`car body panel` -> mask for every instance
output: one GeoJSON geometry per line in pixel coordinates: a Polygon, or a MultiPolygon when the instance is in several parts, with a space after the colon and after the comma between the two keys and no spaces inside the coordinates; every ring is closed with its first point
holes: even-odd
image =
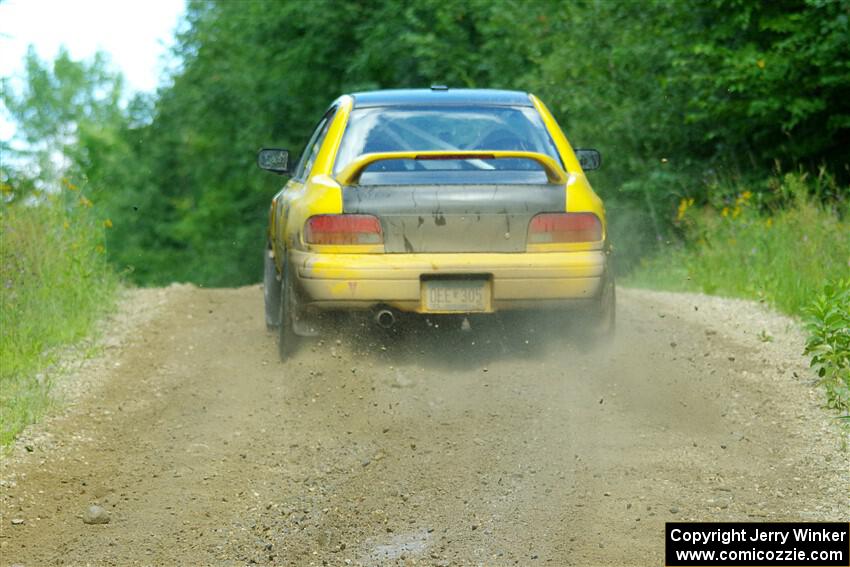
{"type": "Polygon", "coordinates": [[[442,90],[416,89],[387,89],[385,90],[352,93],[351,96],[357,108],[434,105],[455,106],[477,105],[496,106],[528,107],[533,106],[532,100],[526,93],[518,91],[491,89],[446,89],[442,90]]]}
{"type": "Polygon", "coordinates": [[[312,302],[328,308],[336,301],[347,308],[368,309],[384,304],[406,311],[425,312],[420,295],[422,278],[440,276],[455,276],[482,277],[492,282],[492,310],[528,307],[528,301],[549,300],[549,305],[571,306],[577,301],[590,300],[598,294],[601,280],[606,268],[606,253],[600,249],[573,252],[504,254],[497,253],[385,254],[348,254],[293,251],[290,258],[300,285],[312,302]]]}
{"type": "Polygon", "coordinates": [[[337,151],[341,142],[349,116],[353,107],[353,98],[347,95],[343,95],[331,106],[337,106],[337,111],[321,150],[309,175],[316,175],[329,174],[332,170],[337,151]]]}
{"type": "Polygon", "coordinates": [[[380,218],[384,236],[385,253],[460,252],[527,252],[527,228],[532,217],[541,212],[564,211],[566,197],[563,188],[549,184],[529,185],[482,184],[460,185],[411,185],[349,186],[343,188],[343,213],[370,214],[380,218]]]}

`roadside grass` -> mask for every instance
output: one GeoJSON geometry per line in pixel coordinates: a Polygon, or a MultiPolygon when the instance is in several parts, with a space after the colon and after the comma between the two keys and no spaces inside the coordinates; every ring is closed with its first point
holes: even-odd
{"type": "MultiPolygon", "coordinates": [[[[848,366],[850,295],[846,290],[850,276],[850,225],[847,204],[835,198],[828,207],[811,196],[820,190],[806,176],[789,174],[775,184],[775,198],[769,201],[748,191],[742,191],[701,207],[695,206],[693,200],[682,199],[675,218],[684,235],[684,241],[671,246],[669,250],[646,259],[625,280],[625,285],[679,291],[697,291],[709,294],[761,300],[783,312],[804,318],[810,339],[807,350],[826,390],[828,405],[846,414],[850,413],[850,370],[848,366]]],[[[842,194],[833,187],[833,195],[842,194]]]]}
{"type": "Polygon", "coordinates": [[[38,419],[51,404],[51,368],[57,361],[62,349],[89,335],[98,319],[113,307],[118,279],[106,262],[106,233],[112,222],[98,219],[91,201],[69,182],[65,180],[62,192],[34,198],[32,203],[0,202],[0,447],[7,445],[27,425],[38,419]]]}

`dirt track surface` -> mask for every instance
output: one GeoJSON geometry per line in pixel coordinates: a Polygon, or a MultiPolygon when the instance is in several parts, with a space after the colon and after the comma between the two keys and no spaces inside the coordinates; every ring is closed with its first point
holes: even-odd
{"type": "Polygon", "coordinates": [[[611,347],[591,349],[528,320],[523,325],[475,324],[470,332],[441,328],[390,340],[376,330],[350,326],[307,346],[285,366],[278,362],[273,336],[264,330],[260,287],[220,290],[176,286],[132,292],[102,354],[65,379],[74,395],[63,412],[26,432],[0,468],[0,560],[1,564],[310,565],[662,565],[665,520],[848,520],[850,505],[850,462],[844,437],[827,411],[800,354],[800,337],[789,321],[749,303],[700,296],[619,290],[619,334],[611,347]],[[107,525],[86,525],[81,516],[91,503],[104,507],[112,518],[107,525]],[[766,343],[757,338],[762,330],[774,339],[766,343]]]}

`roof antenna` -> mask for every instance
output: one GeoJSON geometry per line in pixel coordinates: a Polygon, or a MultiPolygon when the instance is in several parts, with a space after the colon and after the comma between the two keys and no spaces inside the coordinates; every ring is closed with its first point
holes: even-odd
{"type": "Polygon", "coordinates": [[[436,84],[432,85],[431,85],[430,89],[433,91],[448,91],[449,87],[445,85],[441,85],[436,84]]]}

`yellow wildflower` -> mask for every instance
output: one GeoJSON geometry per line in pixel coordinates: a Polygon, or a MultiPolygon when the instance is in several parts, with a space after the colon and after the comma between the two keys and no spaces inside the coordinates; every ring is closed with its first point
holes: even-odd
{"type": "Polygon", "coordinates": [[[67,229],[70,228],[70,222],[67,220],[66,219],[63,223],[63,229],[67,229]]]}
{"type": "Polygon", "coordinates": [[[766,218],[765,225],[768,229],[772,227],[773,225],[773,221],[772,217],[766,218]]]}
{"type": "Polygon", "coordinates": [[[0,183],[0,192],[4,195],[11,195],[13,192],[12,186],[8,184],[4,183],[0,183]]]}
{"type": "Polygon", "coordinates": [[[113,224],[111,220],[110,219],[106,219],[103,223],[104,227],[108,229],[113,227],[113,224]]]}
{"type": "Polygon", "coordinates": [[[729,214],[729,208],[727,207],[723,207],[721,214],[723,217],[727,217],[729,214]]]}
{"type": "Polygon", "coordinates": [[[761,69],[764,69],[766,65],[766,63],[764,59],[760,59],[756,61],[756,65],[761,69]]]}
{"type": "Polygon", "coordinates": [[[733,218],[737,218],[741,214],[741,210],[740,206],[736,206],[732,214],[733,218]]]}
{"type": "Polygon", "coordinates": [[[93,205],[92,201],[87,198],[83,196],[81,196],[79,202],[83,207],[89,208],[93,205]]]}
{"type": "Polygon", "coordinates": [[[749,191],[745,191],[737,197],[735,202],[736,206],[748,205],[747,204],[752,196],[752,193],[749,191]]]}
{"type": "Polygon", "coordinates": [[[694,198],[687,198],[689,199],[682,198],[679,204],[677,214],[677,221],[681,221],[684,217],[687,211],[694,203],[694,198]]]}

